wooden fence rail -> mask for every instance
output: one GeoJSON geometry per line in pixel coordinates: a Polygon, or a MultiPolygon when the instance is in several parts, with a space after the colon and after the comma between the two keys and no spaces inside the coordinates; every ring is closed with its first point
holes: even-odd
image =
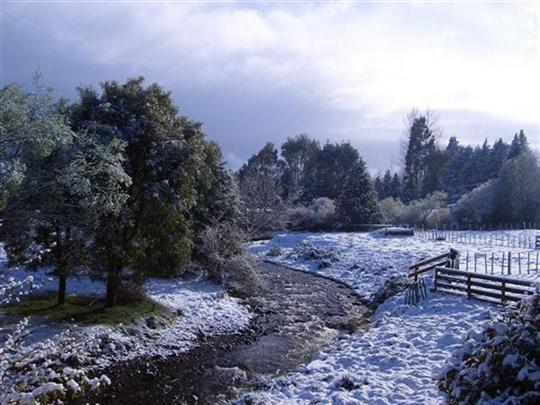
{"type": "Polygon", "coordinates": [[[477,274],[466,271],[443,267],[436,267],[435,274],[434,290],[463,295],[465,295],[469,298],[474,298],[497,303],[506,304],[510,302],[518,302],[524,297],[534,293],[536,284],[534,282],[506,277],[488,275],[484,274],[477,274]]]}

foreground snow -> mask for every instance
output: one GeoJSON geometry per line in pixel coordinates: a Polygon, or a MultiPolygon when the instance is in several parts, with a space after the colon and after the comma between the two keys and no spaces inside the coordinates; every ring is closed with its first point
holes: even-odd
{"type": "MultiPolygon", "coordinates": [[[[32,318],[21,321],[0,315],[2,326],[0,330],[0,404],[12,400],[27,402],[48,392],[57,391],[76,393],[80,388],[78,383],[84,383],[93,389],[108,383],[107,377],[88,379],[87,374],[97,374],[108,365],[142,356],[167,356],[185,352],[193,348],[201,337],[241,332],[249,323],[252,314],[239,300],[228,296],[219,286],[207,281],[185,281],[162,279],[151,279],[144,286],[149,297],[168,308],[176,315],[172,321],[152,316],[130,325],[108,326],[68,326],[64,324],[52,324],[40,318],[32,318]],[[14,388],[22,385],[22,391],[14,388]],[[19,391],[27,393],[20,396],[19,391]]],[[[21,299],[38,284],[42,291],[55,290],[56,286],[47,282],[48,278],[45,270],[29,273],[22,269],[11,271],[5,268],[0,270],[4,274],[0,279],[0,288],[6,293],[15,289],[13,300],[21,299]]],[[[94,282],[86,278],[72,278],[68,284],[68,292],[81,295],[104,295],[103,283],[94,282]]]]}
{"type": "Polygon", "coordinates": [[[496,309],[487,307],[482,303],[434,294],[416,307],[404,306],[402,296],[395,297],[381,306],[373,317],[373,326],[368,330],[359,332],[338,342],[336,348],[328,352],[321,352],[307,365],[300,367],[298,371],[268,382],[268,389],[246,394],[257,403],[274,404],[290,402],[297,403],[346,403],[377,404],[416,403],[433,404],[442,402],[443,398],[437,389],[434,379],[454,350],[458,347],[463,335],[472,328],[480,328],[496,309]]]}
{"type": "MultiPolygon", "coordinates": [[[[352,335],[343,335],[334,348],[318,354],[311,363],[301,366],[297,371],[276,379],[268,380],[266,388],[246,394],[245,398],[251,398],[257,403],[356,403],[363,404],[428,403],[441,403],[444,399],[437,389],[435,378],[468,331],[481,329],[494,315],[499,313],[499,308],[490,304],[449,295],[432,293],[417,306],[404,306],[404,293],[400,293],[379,306],[372,318],[372,326],[366,331],[360,331],[352,335]]],[[[451,246],[447,241],[430,241],[418,237],[384,238],[377,234],[355,233],[326,233],[316,234],[279,234],[271,240],[254,243],[250,249],[264,259],[324,275],[347,283],[368,301],[384,286],[386,280],[405,275],[413,262],[448,251],[451,246]]],[[[458,249],[475,251],[486,247],[460,245],[458,249]]]]}

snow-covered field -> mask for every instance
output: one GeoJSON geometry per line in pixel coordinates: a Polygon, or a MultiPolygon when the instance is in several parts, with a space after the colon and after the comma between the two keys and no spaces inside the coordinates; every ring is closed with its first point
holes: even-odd
{"type": "MultiPolygon", "coordinates": [[[[15,384],[25,381],[29,386],[22,391],[30,393],[34,391],[33,397],[47,390],[71,390],[70,385],[76,390],[75,380],[90,371],[94,373],[113,363],[142,356],[167,356],[188,351],[196,345],[200,337],[239,332],[248,325],[251,317],[250,311],[236,299],[229,296],[219,286],[207,281],[190,281],[151,279],[144,286],[149,297],[177,313],[177,317],[170,323],[154,317],[143,319],[134,325],[104,326],[68,326],[64,324],[52,324],[39,318],[29,318],[27,324],[3,319],[0,308],[0,330],[0,404],[7,400],[6,394],[14,390],[15,384]],[[38,364],[38,369],[29,372],[25,365],[38,364]],[[67,365],[74,363],[82,365],[75,371],[67,365]],[[48,381],[54,381],[60,385],[43,385],[48,381]],[[23,336],[15,342],[21,329],[23,336]],[[10,369],[16,363],[18,372],[10,369]]],[[[40,292],[56,289],[56,283],[47,283],[46,269],[30,273],[22,269],[10,270],[0,265],[0,299],[16,286],[14,300],[23,298],[33,285],[40,285],[40,292]],[[22,286],[16,287],[25,280],[22,286]]],[[[84,278],[71,278],[68,283],[68,293],[83,295],[104,295],[104,284],[84,278]]],[[[89,385],[99,385],[103,380],[94,380],[89,385]]],[[[31,398],[31,394],[20,398],[31,398]]]]}
{"type": "MultiPolygon", "coordinates": [[[[404,305],[404,293],[399,293],[379,306],[372,318],[372,328],[349,336],[343,336],[332,350],[319,353],[312,362],[285,376],[269,380],[265,388],[246,395],[259,403],[324,403],[351,404],[442,403],[443,397],[436,387],[436,377],[447,360],[466,334],[478,330],[501,310],[496,306],[478,301],[440,293],[432,293],[417,306],[404,305]]],[[[463,257],[474,252],[490,253],[495,249],[491,246],[456,244],[417,237],[383,237],[379,234],[355,233],[297,233],[276,235],[272,240],[254,243],[250,249],[264,259],[324,275],[345,282],[367,299],[371,299],[389,278],[407,274],[408,266],[416,261],[446,252],[452,247],[459,249],[463,257]]]]}
{"type": "MultiPolygon", "coordinates": [[[[431,240],[417,236],[409,237],[383,237],[381,233],[292,233],[276,235],[272,240],[256,242],[251,247],[252,251],[267,260],[305,270],[312,271],[346,282],[362,296],[368,297],[379,289],[387,279],[393,276],[406,274],[406,269],[414,262],[443,253],[448,252],[451,247],[460,251],[461,269],[465,269],[468,257],[470,271],[474,266],[474,256],[477,255],[477,271],[485,272],[484,255],[488,257],[488,273],[491,273],[491,253],[495,258],[494,274],[501,274],[500,259],[503,253],[512,252],[512,260],[517,260],[518,256],[526,259],[528,251],[532,261],[536,256],[537,251],[520,248],[504,248],[478,244],[468,244],[431,240]]],[[[522,273],[517,275],[517,262],[512,266],[515,271],[511,276],[540,281],[540,270],[527,273],[525,263],[522,258],[522,273]]],[[[533,233],[535,231],[514,231],[517,235],[526,232],[533,233]]],[[[512,231],[501,231],[507,234],[512,231]]],[[[489,232],[495,234],[500,232],[489,232]]]]}

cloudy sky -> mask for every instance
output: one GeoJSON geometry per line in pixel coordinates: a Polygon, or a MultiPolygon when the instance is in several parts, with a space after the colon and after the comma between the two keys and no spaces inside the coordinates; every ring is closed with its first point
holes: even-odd
{"type": "Polygon", "coordinates": [[[232,2],[50,1],[0,0],[2,11],[2,85],[13,81],[29,86],[33,72],[39,69],[59,94],[73,98],[77,86],[113,79],[120,80],[141,75],[171,90],[183,114],[203,122],[209,136],[220,143],[231,167],[235,167],[269,141],[279,144],[289,136],[306,133],[322,141],[351,141],[360,151],[373,172],[399,163],[399,146],[404,134],[404,116],[413,108],[435,110],[445,137],[455,135],[465,142],[476,143],[501,137],[508,139],[522,127],[535,145],[539,147],[540,87],[539,6],[533,2],[470,2],[454,3],[338,2],[328,3],[245,1],[232,2]]]}

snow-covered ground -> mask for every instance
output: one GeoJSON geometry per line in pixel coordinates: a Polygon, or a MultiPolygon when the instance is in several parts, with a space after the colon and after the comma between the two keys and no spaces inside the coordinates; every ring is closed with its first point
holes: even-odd
{"type": "MultiPolygon", "coordinates": [[[[379,306],[372,318],[371,329],[360,331],[351,336],[343,336],[330,351],[319,353],[312,362],[287,375],[267,381],[267,387],[245,395],[258,403],[324,403],[351,404],[442,403],[444,398],[436,388],[436,376],[467,333],[478,330],[500,311],[499,307],[483,302],[440,293],[431,293],[417,306],[404,305],[404,293],[399,293],[379,306]]],[[[407,274],[408,268],[413,262],[445,252],[455,246],[465,258],[468,251],[470,257],[475,253],[490,253],[496,249],[492,246],[457,244],[418,237],[383,237],[379,234],[355,233],[294,233],[277,235],[272,240],[253,243],[251,250],[263,258],[292,267],[317,273],[345,282],[368,300],[391,278],[407,274]]],[[[533,279],[539,275],[522,275],[533,279]]],[[[515,252],[524,250],[504,248],[515,252]]]]}
{"type": "MultiPolygon", "coordinates": [[[[443,253],[448,252],[451,247],[460,251],[461,269],[467,269],[466,261],[468,258],[470,271],[474,268],[475,254],[478,272],[485,272],[484,258],[488,257],[488,267],[487,272],[491,275],[491,253],[495,257],[494,274],[501,274],[500,264],[503,253],[507,256],[508,251],[512,252],[511,258],[515,261],[512,266],[514,271],[511,276],[540,281],[540,271],[531,269],[528,275],[525,260],[528,252],[531,262],[536,259],[537,251],[520,248],[504,248],[478,244],[468,244],[431,240],[417,236],[409,237],[385,237],[380,233],[300,233],[278,234],[272,240],[256,242],[251,247],[252,251],[267,260],[305,270],[312,271],[346,282],[362,296],[368,297],[379,289],[387,279],[393,276],[406,274],[406,269],[414,262],[443,253]],[[522,272],[518,274],[517,258],[522,257],[522,272]]],[[[518,234],[531,231],[513,231],[518,234]]],[[[500,231],[508,234],[512,231],[500,231]]],[[[504,267],[505,273],[508,267],[504,267]]]]}
{"type": "MultiPolygon", "coordinates": [[[[69,366],[65,376],[60,371],[69,363],[80,363],[82,372],[100,370],[113,363],[142,356],[167,356],[188,351],[196,345],[200,337],[239,332],[248,325],[252,314],[238,299],[231,297],[215,284],[207,281],[186,281],[163,279],[150,279],[144,286],[149,297],[172,310],[177,316],[170,323],[153,316],[131,325],[107,326],[68,326],[64,324],[52,324],[38,318],[31,318],[26,325],[4,319],[0,328],[0,352],[3,356],[0,369],[0,392],[4,395],[11,391],[24,374],[8,370],[15,362],[19,363],[18,370],[23,370],[25,364],[41,364],[41,359],[52,359],[52,363],[26,376],[30,385],[23,391],[30,392],[42,383],[52,380],[64,382],[63,386],[47,386],[51,389],[69,390],[68,381],[76,376],[69,366]],[[22,326],[25,336],[15,344],[9,336],[17,333],[22,326]]],[[[40,285],[40,292],[57,289],[55,283],[47,282],[48,277],[45,269],[35,272],[28,272],[23,269],[10,270],[0,264],[0,291],[5,295],[15,287],[16,294],[12,301],[25,296],[27,292],[32,290],[32,285],[40,285]]],[[[71,294],[104,296],[104,284],[84,278],[69,278],[67,291],[71,294]]],[[[99,384],[99,380],[92,383],[99,384]]],[[[2,316],[0,308],[0,321],[2,316]]]]}

